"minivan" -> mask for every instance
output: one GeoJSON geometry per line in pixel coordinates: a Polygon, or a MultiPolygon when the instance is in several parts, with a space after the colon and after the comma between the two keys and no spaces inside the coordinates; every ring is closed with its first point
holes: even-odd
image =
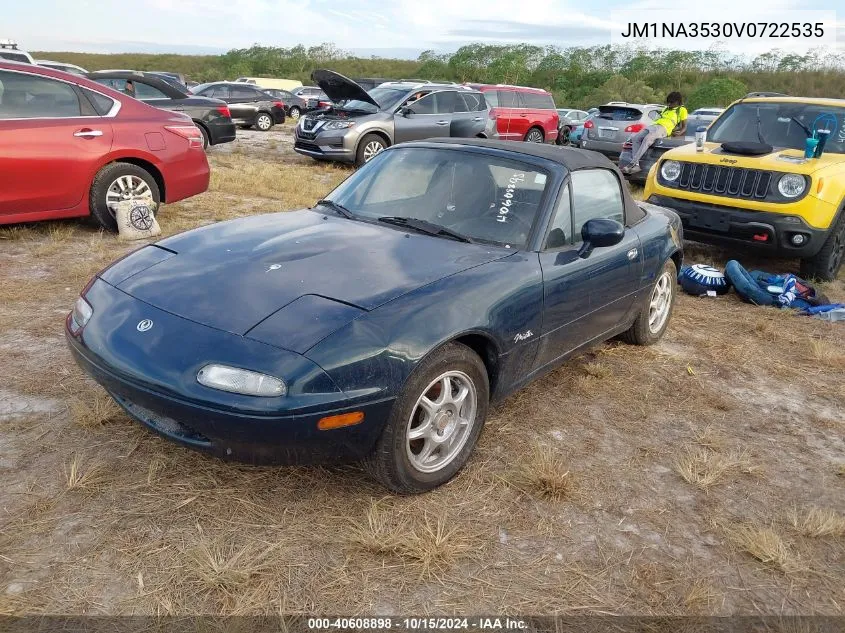
{"type": "Polygon", "coordinates": [[[503,140],[525,141],[539,143],[554,143],[558,137],[559,118],[552,95],[545,90],[528,87],[499,84],[495,85],[485,84],[465,84],[482,92],[491,108],[490,116],[496,120],[498,136],[503,140]]]}

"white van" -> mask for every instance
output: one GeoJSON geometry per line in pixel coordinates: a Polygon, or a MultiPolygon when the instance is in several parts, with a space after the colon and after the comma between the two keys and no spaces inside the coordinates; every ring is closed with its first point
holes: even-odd
{"type": "Polygon", "coordinates": [[[294,80],[270,78],[252,77],[239,77],[234,81],[255,85],[261,88],[270,89],[276,89],[290,91],[302,86],[302,82],[294,80]]]}

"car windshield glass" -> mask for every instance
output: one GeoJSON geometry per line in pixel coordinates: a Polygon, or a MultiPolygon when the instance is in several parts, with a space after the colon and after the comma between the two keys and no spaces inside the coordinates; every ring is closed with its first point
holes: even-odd
{"type": "MultiPolygon", "coordinates": [[[[377,87],[367,92],[380,106],[380,110],[388,110],[397,105],[402,98],[406,95],[408,91],[392,88],[387,88],[377,87]]],[[[359,110],[369,112],[376,112],[377,108],[367,101],[359,100],[348,100],[342,103],[342,109],[347,110],[359,110]]]]}
{"type": "Polygon", "coordinates": [[[716,143],[733,142],[760,142],[764,142],[774,147],[804,150],[808,130],[812,132],[827,129],[830,133],[823,152],[845,154],[845,108],[822,105],[767,101],[765,102],[746,102],[733,105],[712,124],[708,131],[708,140],[716,143]]]}
{"type": "MultiPolygon", "coordinates": [[[[424,221],[428,229],[437,226],[475,241],[495,244],[516,248],[524,247],[537,216],[548,181],[548,174],[528,163],[477,152],[426,148],[397,148],[382,153],[356,172],[327,197],[361,219],[374,221],[387,217],[395,225],[397,217],[424,221]]],[[[442,239],[455,239],[444,233],[442,239]]]]}

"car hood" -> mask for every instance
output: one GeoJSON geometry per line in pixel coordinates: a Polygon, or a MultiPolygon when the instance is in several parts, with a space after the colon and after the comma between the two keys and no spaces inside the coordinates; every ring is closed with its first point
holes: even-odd
{"type": "Polygon", "coordinates": [[[378,108],[379,104],[357,83],[350,79],[330,70],[318,69],[313,72],[311,76],[312,80],[322,89],[332,102],[338,102],[348,100],[358,100],[370,103],[378,108]]]}
{"type": "Polygon", "coordinates": [[[728,153],[721,148],[721,144],[707,141],[702,152],[696,151],[695,143],[688,143],[670,150],[663,158],[702,163],[786,172],[809,175],[821,169],[837,164],[841,164],[845,159],[842,154],[824,152],[821,157],[813,159],[805,159],[803,150],[775,148],[771,153],[755,156],[746,156],[728,153]]]}
{"type": "Polygon", "coordinates": [[[245,336],[254,328],[263,332],[262,340],[301,352],[353,318],[417,288],[478,265],[514,254],[512,250],[411,233],[387,226],[306,210],[264,215],[215,224],[166,239],[153,246],[142,248],[101,273],[101,279],[143,302],[198,323],[245,336]],[[296,328],[286,319],[271,332],[255,327],[288,306],[296,328]]]}

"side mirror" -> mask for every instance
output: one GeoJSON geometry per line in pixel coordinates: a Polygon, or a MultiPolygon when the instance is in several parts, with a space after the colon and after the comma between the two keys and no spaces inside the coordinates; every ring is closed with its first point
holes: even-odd
{"type": "Polygon", "coordinates": [[[624,236],[625,229],[623,225],[617,221],[605,218],[589,219],[581,228],[582,244],[578,254],[580,258],[587,258],[595,247],[606,247],[613,246],[621,242],[624,236]]]}
{"type": "Polygon", "coordinates": [[[409,106],[402,106],[404,107],[400,108],[400,113],[403,117],[407,118],[410,117],[413,113],[413,109],[409,106]]]}

